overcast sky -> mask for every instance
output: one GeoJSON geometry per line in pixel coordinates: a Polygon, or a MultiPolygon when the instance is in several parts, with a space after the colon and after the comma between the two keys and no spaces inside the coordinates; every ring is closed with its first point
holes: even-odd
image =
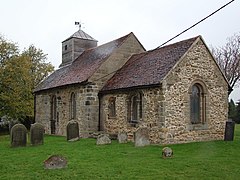
{"type": "MultiPolygon", "coordinates": [[[[211,13],[231,0],[117,0],[22,0],[3,0],[0,6],[0,34],[4,36],[8,39],[18,43],[20,49],[26,48],[31,44],[43,50],[48,56],[48,60],[57,68],[61,62],[61,42],[66,39],[79,29],[74,24],[75,21],[81,21],[83,30],[97,40],[99,45],[133,32],[147,50],[155,48],[177,34],[211,13]]],[[[209,47],[215,47],[225,45],[227,37],[240,32],[240,0],[235,1],[208,19],[171,42],[171,43],[199,35],[202,35],[205,41],[209,47]]],[[[236,102],[240,97],[240,88],[234,90],[231,96],[236,102]]]]}

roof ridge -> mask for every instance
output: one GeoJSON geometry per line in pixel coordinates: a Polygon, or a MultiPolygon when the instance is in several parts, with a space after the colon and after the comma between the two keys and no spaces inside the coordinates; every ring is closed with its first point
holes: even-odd
{"type": "Polygon", "coordinates": [[[131,36],[129,35],[134,33],[131,32],[119,38],[117,38],[113,40],[100,45],[94,48],[96,48],[102,46],[106,44],[109,44],[115,41],[122,39],[124,39],[124,40],[121,44],[127,39],[127,37],[131,36]]]}
{"type": "Polygon", "coordinates": [[[163,47],[132,55],[122,68],[119,69],[116,73],[107,83],[103,88],[102,91],[125,88],[136,86],[146,86],[154,84],[159,84],[162,80],[168,73],[173,67],[189,49],[193,44],[200,36],[195,37],[191,38],[174,43],[163,47]],[[133,72],[130,74],[127,72],[133,72]]]}
{"type": "MultiPolygon", "coordinates": [[[[153,50],[165,48],[170,46],[180,44],[187,41],[199,38],[200,37],[202,36],[200,35],[196,36],[194,36],[194,37],[182,40],[177,42],[162,46],[163,47],[158,47],[154,49],[153,50]]],[[[151,51],[151,50],[150,49],[150,51],[151,51]]]]}
{"type": "Polygon", "coordinates": [[[121,39],[125,39],[120,43],[118,44],[118,48],[119,47],[125,42],[127,38],[131,33],[130,33],[126,35],[121,37],[105,43],[95,47],[89,48],[83,51],[83,53],[76,58],[71,64],[75,61],[81,56],[90,51],[92,51],[108,45],[109,44],[114,43],[112,42],[117,41],[121,39]]]}

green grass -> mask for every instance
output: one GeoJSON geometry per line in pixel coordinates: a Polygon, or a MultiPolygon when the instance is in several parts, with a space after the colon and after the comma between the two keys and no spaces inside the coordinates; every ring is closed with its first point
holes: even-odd
{"type": "Polygon", "coordinates": [[[235,127],[235,138],[233,142],[216,141],[184,144],[170,145],[174,152],[174,158],[170,159],[161,159],[161,153],[163,146],[155,145],[136,149],[132,143],[124,144],[119,144],[115,141],[110,145],[99,146],[95,145],[96,139],[82,139],[77,142],[66,142],[65,137],[49,136],[45,136],[44,145],[34,147],[30,146],[18,148],[10,148],[10,139],[8,135],[0,136],[0,179],[45,179],[49,179],[53,180],[58,179],[144,179],[231,179],[239,179],[240,171],[240,125],[235,127]],[[57,154],[65,156],[68,160],[68,165],[66,169],[50,170],[43,169],[43,161],[53,154],[57,154]]]}

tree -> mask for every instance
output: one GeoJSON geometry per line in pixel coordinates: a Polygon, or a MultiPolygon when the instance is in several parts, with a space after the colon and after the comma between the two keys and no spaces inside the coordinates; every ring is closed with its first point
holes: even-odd
{"type": "MultiPolygon", "coordinates": [[[[227,43],[223,46],[218,48],[213,48],[212,51],[213,55],[218,63],[220,67],[224,73],[232,89],[239,84],[240,80],[240,34],[236,34],[231,37],[227,39],[227,43]]],[[[231,92],[230,90],[229,95],[231,92]]]]}
{"type": "Polygon", "coordinates": [[[1,86],[0,98],[1,112],[0,117],[4,116],[4,115],[11,118],[12,119],[17,119],[21,120],[25,118],[27,116],[33,116],[33,104],[32,85],[30,71],[29,71],[31,66],[30,62],[30,58],[26,56],[20,56],[12,58],[11,58],[6,61],[4,66],[1,70],[0,78],[2,87],[1,86]]]}
{"type": "Polygon", "coordinates": [[[15,43],[9,42],[4,38],[5,37],[0,36],[0,66],[4,65],[5,61],[10,58],[18,55],[19,53],[18,47],[15,43]]]}
{"type": "Polygon", "coordinates": [[[22,54],[31,58],[31,73],[32,75],[34,88],[44,79],[48,76],[50,72],[53,72],[54,68],[51,64],[46,62],[47,58],[47,54],[44,54],[42,50],[41,49],[37,49],[35,46],[31,45],[30,44],[29,48],[24,50],[22,54]]]}
{"type": "Polygon", "coordinates": [[[40,49],[38,49],[32,45],[27,49],[20,53],[18,46],[15,44],[6,40],[2,37],[0,37],[0,117],[4,116],[12,120],[18,120],[23,121],[33,116],[34,112],[34,97],[32,92],[36,86],[54,70],[53,66],[49,63],[46,62],[48,56],[40,49]]]}

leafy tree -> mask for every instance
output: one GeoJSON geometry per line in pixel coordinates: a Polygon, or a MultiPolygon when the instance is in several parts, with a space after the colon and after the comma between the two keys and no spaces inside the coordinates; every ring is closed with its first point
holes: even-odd
{"type": "Polygon", "coordinates": [[[4,38],[5,37],[0,36],[0,66],[3,66],[6,60],[10,58],[18,55],[19,54],[19,50],[17,45],[15,43],[9,42],[4,38]]]}
{"type": "Polygon", "coordinates": [[[46,77],[54,70],[53,66],[49,63],[46,62],[48,56],[40,49],[38,49],[32,45],[27,49],[20,53],[18,46],[15,44],[6,40],[2,37],[0,37],[0,117],[9,117],[7,119],[24,121],[25,119],[29,119],[29,117],[33,117],[34,111],[34,97],[32,93],[35,87],[46,77]]]}
{"type": "Polygon", "coordinates": [[[47,54],[44,54],[42,50],[41,49],[37,49],[35,46],[31,45],[30,44],[29,48],[24,50],[22,54],[30,57],[31,59],[31,73],[32,75],[34,88],[44,79],[49,75],[49,73],[53,71],[54,69],[54,68],[51,64],[46,62],[47,58],[47,54]]]}
{"type": "MultiPolygon", "coordinates": [[[[212,51],[213,54],[220,67],[225,74],[226,78],[227,78],[232,89],[237,85],[239,84],[240,80],[240,34],[236,34],[231,37],[227,39],[227,43],[223,46],[218,48],[213,48],[212,51]]],[[[230,91],[229,94],[231,93],[230,91]]]]}
{"type": "Polygon", "coordinates": [[[11,118],[12,119],[18,119],[22,120],[23,119],[27,116],[33,116],[33,104],[32,85],[30,71],[29,71],[31,66],[30,62],[30,58],[26,56],[16,56],[18,57],[11,58],[6,61],[4,66],[1,70],[0,78],[2,87],[1,88],[0,100],[1,106],[1,112],[0,116],[4,116],[5,115],[11,118]]]}

